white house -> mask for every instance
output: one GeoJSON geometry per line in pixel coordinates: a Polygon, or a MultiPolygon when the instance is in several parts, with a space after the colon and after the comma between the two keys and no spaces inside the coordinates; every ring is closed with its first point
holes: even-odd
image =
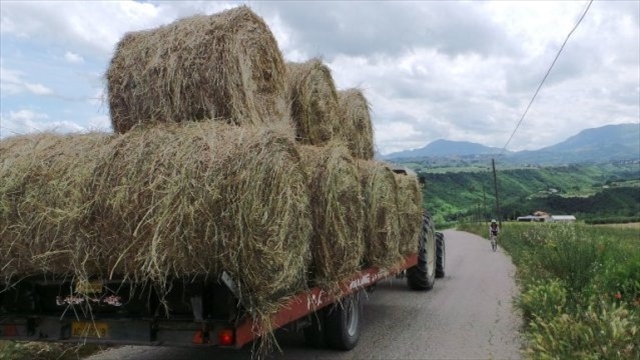
{"type": "Polygon", "coordinates": [[[551,215],[548,221],[551,222],[572,222],[576,221],[576,220],[575,216],[571,215],[551,215]]]}

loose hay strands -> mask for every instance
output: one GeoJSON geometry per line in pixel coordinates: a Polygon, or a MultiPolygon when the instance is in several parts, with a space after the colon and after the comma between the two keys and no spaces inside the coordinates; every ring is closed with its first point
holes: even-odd
{"type": "Polygon", "coordinates": [[[309,145],[322,145],[331,139],[333,128],[339,125],[340,111],[337,93],[330,69],[318,59],[313,59],[303,63],[287,63],[288,98],[291,104],[291,116],[296,128],[298,142],[309,145]]]}
{"type": "Polygon", "coordinates": [[[350,151],[355,158],[369,160],[373,159],[374,155],[373,127],[370,115],[370,107],[368,102],[362,91],[358,89],[349,89],[338,92],[339,103],[343,119],[342,125],[334,129],[334,137],[343,141],[347,144],[350,151]]]}
{"type": "Polygon", "coordinates": [[[129,33],[124,36],[118,44],[108,69],[107,74],[109,104],[113,127],[116,132],[123,133],[141,123],[176,122],[196,120],[216,119],[238,125],[281,121],[289,122],[289,111],[286,99],[286,67],[274,36],[264,21],[247,7],[242,6],[209,16],[192,16],[155,29],[129,33]]]}
{"type": "Polygon", "coordinates": [[[212,122],[160,126],[110,137],[103,135],[91,140],[78,136],[43,135],[29,146],[13,146],[10,140],[0,141],[0,176],[4,180],[0,192],[2,215],[0,258],[3,262],[14,259],[10,265],[1,268],[0,279],[10,281],[12,277],[46,273],[67,274],[81,278],[89,276],[127,278],[137,282],[153,282],[162,288],[168,278],[198,275],[216,276],[226,270],[239,285],[243,297],[255,314],[267,314],[276,307],[279,299],[305,287],[311,231],[308,195],[305,179],[292,136],[271,128],[239,127],[212,122]]]}
{"type": "Polygon", "coordinates": [[[309,146],[299,146],[300,151],[308,179],[308,186],[311,194],[312,214],[314,229],[311,243],[312,253],[312,275],[315,284],[331,290],[337,286],[338,282],[360,269],[364,248],[363,226],[364,220],[362,191],[356,164],[346,148],[342,145],[334,142],[323,147],[309,146]]]}
{"type": "Polygon", "coordinates": [[[402,256],[418,253],[418,239],[420,234],[422,222],[422,217],[424,210],[422,204],[422,194],[420,184],[415,176],[396,174],[396,181],[398,185],[398,194],[397,199],[398,207],[400,235],[399,240],[399,250],[402,256]]]}
{"type": "Polygon", "coordinates": [[[401,258],[399,251],[399,243],[400,233],[397,206],[397,186],[394,174],[383,162],[360,160],[357,163],[363,188],[365,211],[365,260],[367,265],[387,268],[399,265],[401,258]]]}
{"type": "Polygon", "coordinates": [[[93,204],[91,189],[93,178],[93,170],[111,139],[111,135],[96,133],[63,136],[49,133],[13,137],[0,141],[0,224],[0,281],[10,285],[12,279],[53,270],[66,275],[83,267],[87,252],[75,252],[86,247],[84,240],[95,236],[95,232],[85,226],[86,216],[93,204]]]}

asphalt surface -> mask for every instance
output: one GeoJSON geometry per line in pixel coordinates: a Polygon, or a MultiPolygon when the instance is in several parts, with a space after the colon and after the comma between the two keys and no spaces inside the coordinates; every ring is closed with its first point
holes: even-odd
{"type": "MultiPolygon", "coordinates": [[[[446,273],[444,278],[437,280],[433,289],[426,292],[410,291],[405,280],[389,279],[380,283],[364,302],[363,324],[359,342],[355,349],[347,352],[320,350],[306,348],[302,334],[292,333],[277,335],[282,350],[267,357],[271,359],[497,359],[519,359],[521,344],[519,333],[522,322],[512,304],[512,300],[517,291],[514,280],[515,269],[508,256],[499,249],[494,254],[488,241],[468,233],[449,230],[444,232],[446,244],[446,273]]],[[[120,359],[124,360],[227,359],[251,359],[251,345],[247,349],[223,351],[218,349],[161,347],[123,346],[92,356],[86,360],[120,359]]]]}

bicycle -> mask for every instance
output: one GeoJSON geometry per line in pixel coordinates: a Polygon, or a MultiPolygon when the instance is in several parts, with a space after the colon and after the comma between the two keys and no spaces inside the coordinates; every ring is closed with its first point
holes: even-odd
{"type": "Polygon", "coordinates": [[[490,238],[491,246],[494,253],[497,249],[497,235],[493,234],[490,234],[490,238]]]}

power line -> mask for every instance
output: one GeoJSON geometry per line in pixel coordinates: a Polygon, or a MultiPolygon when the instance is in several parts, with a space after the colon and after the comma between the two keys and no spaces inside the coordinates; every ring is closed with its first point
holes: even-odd
{"type": "Polygon", "coordinates": [[[559,57],[561,53],[568,41],[570,37],[577,28],[582,21],[586,15],[593,1],[594,0],[590,0],[582,14],[574,26],[565,39],[563,43],[550,66],[542,80],[525,110],[517,124],[514,130],[499,155],[499,157],[503,155],[507,147],[517,131],[523,121],[533,102],[537,96],[541,88],[546,80],[559,57]]]}

